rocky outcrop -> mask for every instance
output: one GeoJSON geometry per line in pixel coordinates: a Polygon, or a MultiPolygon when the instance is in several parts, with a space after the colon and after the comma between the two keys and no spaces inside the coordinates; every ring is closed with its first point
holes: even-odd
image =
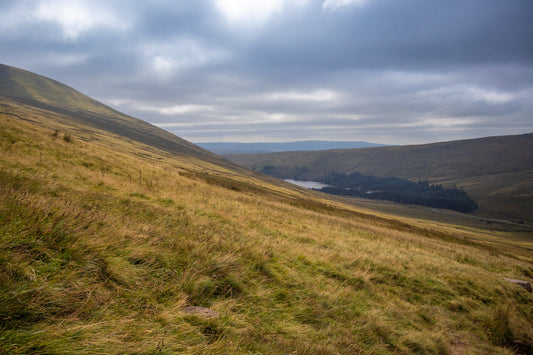
{"type": "Polygon", "coordinates": [[[531,284],[527,281],[514,279],[509,278],[505,278],[505,280],[519,285],[526,289],[527,291],[531,293],[533,289],[532,288],[531,284]]]}
{"type": "Polygon", "coordinates": [[[183,308],[183,312],[189,315],[194,315],[203,318],[216,318],[220,315],[217,311],[207,308],[195,306],[188,306],[183,308]]]}

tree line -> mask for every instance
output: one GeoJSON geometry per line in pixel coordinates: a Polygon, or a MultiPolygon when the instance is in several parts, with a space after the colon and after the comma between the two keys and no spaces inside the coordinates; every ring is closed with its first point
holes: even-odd
{"type": "Polygon", "coordinates": [[[319,191],[337,195],[387,200],[407,204],[423,205],[424,206],[454,210],[465,213],[471,212],[477,209],[477,203],[470,198],[464,191],[453,188],[444,188],[440,185],[429,184],[427,180],[416,182],[396,177],[379,177],[362,175],[358,173],[345,174],[332,172],[325,176],[319,181],[330,186],[324,187],[319,191]]]}

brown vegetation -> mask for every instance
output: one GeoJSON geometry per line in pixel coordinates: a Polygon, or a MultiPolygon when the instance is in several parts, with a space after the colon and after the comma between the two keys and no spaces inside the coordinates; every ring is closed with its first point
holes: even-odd
{"type": "Polygon", "coordinates": [[[533,351],[533,296],[524,289],[503,279],[531,279],[533,275],[533,246],[530,238],[516,238],[513,232],[499,235],[484,230],[378,214],[307,191],[232,168],[232,164],[218,164],[150,145],[82,122],[74,116],[1,98],[0,103],[0,353],[18,354],[175,353],[196,354],[215,353],[296,353],[345,354],[421,353],[508,354],[533,351]],[[190,311],[203,309],[219,316],[205,317],[190,311]],[[63,131],[71,134],[70,142],[63,139],[63,131]]]}

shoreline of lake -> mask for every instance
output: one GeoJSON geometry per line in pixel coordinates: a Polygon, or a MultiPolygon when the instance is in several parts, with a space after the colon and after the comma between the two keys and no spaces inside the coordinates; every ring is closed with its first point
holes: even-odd
{"type": "Polygon", "coordinates": [[[324,187],[328,187],[331,185],[324,184],[319,182],[311,181],[303,181],[291,179],[284,179],[284,181],[285,181],[298,186],[310,189],[315,189],[319,190],[324,187]]]}

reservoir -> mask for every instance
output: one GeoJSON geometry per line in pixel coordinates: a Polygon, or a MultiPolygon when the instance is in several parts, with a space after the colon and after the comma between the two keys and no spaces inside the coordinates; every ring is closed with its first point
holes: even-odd
{"type": "Polygon", "coordinates": [[[320,189],[324,187],[328,187],[329,185],[318,182],[312,181],[304,181],[289,179],[284,179],[284,181],[306,188],[313,189],[320,189]]]}

